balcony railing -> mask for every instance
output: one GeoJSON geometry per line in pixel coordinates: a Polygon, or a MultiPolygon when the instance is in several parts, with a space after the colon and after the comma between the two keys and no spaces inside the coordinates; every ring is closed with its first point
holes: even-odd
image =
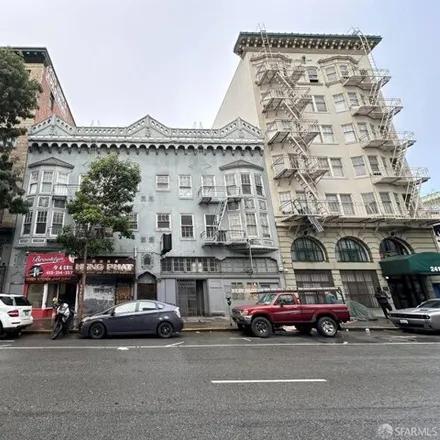
{"type": "Polygon", "coordinates": [[[310,88],[298,87],[293,88],[271,89],[262,94],[261,104],[263,113],[271,110],[275,111],[280,107],[283,102],[293,112],[295,116],[299,116],[307,105],[312,102],[312,97],[310,94],[310,88]]]}
{"type": "Polygon", "coordinates": [[[373,119],[381,119],[385,117],[393,117],[401,111],[403,107],[400,99],[396,98],[389,99],[379,100],[374,103],[359,103],[355,105],[350,106],[353,116],[367,116],[373,119]]]}
{"type": "Polygon", "coordinates": [[[241,243],[247,243],[248,241],[246,231],[242,230],[216,230],[213,228],[202,232],[201,236],[203,241],[204,241],[205,245],[231,245],[241,243]]]}
{"type": "Polygon", "coordinates": [[[389,168],[380,167],[375,171],[371,172],[371,177],[374,183],[393,183],[399,185],[406,185],[412,181],[421,181],[422,183],[428,181],[430,178],[428,168],[424,167],[406,167],[401,169],[403,170],[398,171],[390,167],[389,168]]]}
{"type": "Polygon", "coordinates": [[[79,185],[67,184],[54,184],[53,186],[52,195],[56,197],[65,198],[69,198],[74,197],[75,193],[79,190],[79,185]]]}
{"type": "Polygon", "coordinates": [[[274,160],[272,167],[274,171],[274,178],[277,179],[289,178],[297,172],[313,180],[315,180],[322,176],[329,171],[328,166],[323,166],[322,162],[318,158],[313,156],[307,157],[290,154],[280,156],[280,157],[274,160]]]}
{"type": "Polygon", "coordinates": [[[367,90],[372,88],[375,84],[379,84],[381,88],[388,83],[391,77],[389,70],[383,69],[359,69],[349,68],[347,74],[342,77],[342,84],[345,86],[356,86],[362,89],[367,90]]]}
{"type": "Polygon", "coordinates": [[[267,129],[268,143],[271,144],[284,142],[289,135],[296,139],[299,139],[307,145],[319,134],[319,127],[317,121],[311,120],[294,121],[286,119],[279,119],[267,124],[267,129]]]}
{"type": "Polygon", "coordinates": [[[198,203],[217,203],[227,198],[232,199],[237,198],[241,198],[242,194],[241,188],[237,186],[228,186],[230,187],[222,186],[201,186],[197,193],[198,203]]]}
{"type": "Polygon", "coordinates": [[[305,71],[305,68],[303,64],[297,63],[290,64],[284,61],[271,59],[270,58],[256,67],[256,81],[257,85],[261,85],[269,83],[274,77],[278,74],[285,78],[290,84],[294,85],[303,75],[305,71]]]}
{"type": "Polygon", "coordinates": [[[375,133],[369,133],[365,135],[360,138],[360,143],[362,148],[381,148],[385,150],[393,150],[397,147],[405,149],[413,145],[416,141],[414,132],[397,132],[393,131],[387,134],[375,133]]]}

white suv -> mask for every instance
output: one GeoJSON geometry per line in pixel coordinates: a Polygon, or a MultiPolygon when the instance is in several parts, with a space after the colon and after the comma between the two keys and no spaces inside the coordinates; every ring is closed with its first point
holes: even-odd
{"type": "Polygon", "coordinates": [[[32,325],[33,324],[32,309],[32,305],[25,296],[0,293],[0,335],[4,334],[4,333],[12,335],[19,335],[22,330],[32,325]]]}

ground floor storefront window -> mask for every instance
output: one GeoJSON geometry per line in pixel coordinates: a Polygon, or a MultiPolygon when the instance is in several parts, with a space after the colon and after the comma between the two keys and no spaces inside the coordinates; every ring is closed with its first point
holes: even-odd
{"type": "Polygon", "coordinates": [[[334,284],[331,271],[329,270],[295,270],[295,275],[297,288],[310,288],[311,290],[310,292],[301,292],[300,299],[302,303],[308,304],[312,304],[319,303],[322,299],[318,297],[323,294],[312,290],[318,288],[334,287],[334,284]]]}
{"type": "Polygon", "coordinates": [[[378,308],[379,306],[375,298],[375,294],[378,286],[380,286],[378,278],[377,272],[373,270],[341,270],[340,273],[343,287],[343,291],[346,297],[346,299],[358,302],[370,308],[378,308]]]}

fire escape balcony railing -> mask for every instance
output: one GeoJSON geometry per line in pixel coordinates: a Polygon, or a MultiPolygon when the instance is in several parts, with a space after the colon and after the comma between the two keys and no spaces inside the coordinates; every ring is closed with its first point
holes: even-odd
{"type": "Polygon", "coordinates": [[[372,88],[375,84],[379,84],[381,88],[390,81],[391,77],[389,70],[385,69],[352,69],[354,68],[348,70],[347,74],[342,77],[341,81],[344,86],[355,86],[360,88],[364,90],[368,90],[372,88]]]}
{"type": "Polygon", "coordinates": [[[276,111],[284,104],[296,112],[295,116],[299,116],[308,104],[312,102],[312,97],[310,93],[310,88],[302,87],[288,88],[271,89],[262,93],[261,105],[263,112],[272,111],[276,111]]]}
{"type": "Polygon", "coordinates": [[[310,143],[319,133],[319,126],[316,120],[310,120],[294,121],[286,119],[277,119],[272,122],[267,124],[267,130],[268,144],[277,143],[282,143],[286,140],[288,136],[292,136],[293,138],[300,139],[306,144],[310,143]]]}
{"type": "Polygon", "coordinates": [[[370,133],[365,135],[361,137],[360,142],[362,148],[381,148],[385,150],[393,150],[396,148],[400,148],[405,149],[410,147],[416,142],[416,138],[414,132],[407,131],[403,132],[397,132],[393,131],[391,132],[382,134],[382,133],[370,133]]]}
{"type": "Polygon", "coordinates": [[[72,199],[73,198],[80,187],[80,185],[76,184],[54,184],[52,190],[52,196],[56,198],[68,199],[72,199]]]}
{"type": "Polygon", "coordinates": [[[197,198],[199,203],[207,203],[211,202],[213,203],[217,203],[225,199],[238,198],[242,196],[242,192],[240,187],[236,186],[228,186],[230,187],[222,186],[201,186],[197,192],[197,198]]]}
{"type": "Polygon", "coordinates": [[[408,167],[402,168],[399,172],[391,167],[388,168],[380,167],[376,171],[372,171],[370,175],[374,183],[392,183],[398,185],[406,185],[411,182],[420,181],[422,184],[430,179],[428,168],[424,167],[408,167]]]}
{"type": "Polygon", "coordinates": [[[401,111],[403,107],[400,99],[396,98],[389,99],[379,100],[377,102],[367,103],[360,103],[356,105],[351,105],[352,116],[367,116],[373,119],[381,119],[386,117],[391,118],[393,117],[401,111]]]}
{"type": "Polygon", "coordinates": [[[304,74],[305,70],[305,66],[301,63],[289,63],[285,61],[277,60],[276,61],[272,55],[272,58],[268,58],[262,63],[257,66],[255,76],[256,80],[256,84],[260,86],[269,83],[274,79],[276,75],[280,75],[282,77],[292,85],[296,84],[304,74]]]}
{"type": "Polygon", "coordinates": [[[274,179],[283,179],[292,177],[294,174],[299,173],[313,181],[321,177],[329,171],[328,166],[324,166],[318,157],[310,156],[306,157],[292,154],[281,155],[272,165],[274,173],[274,179]]]}

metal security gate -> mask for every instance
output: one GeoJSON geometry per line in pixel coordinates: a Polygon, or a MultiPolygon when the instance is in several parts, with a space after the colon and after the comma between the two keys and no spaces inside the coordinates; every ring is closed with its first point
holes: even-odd
{"type": "Polygon", "coordinates": [[[177,280],[177,305],[180,309],[182,316],[202,316],[204,312],[203,289],[200,289],[202,283],[195,280],[177,280]],[[197,285],[199,282],[199,286],[197,285]]]}
{"type": "Polygon", "coordinates": [[[378,308],[379,306],[375,298],[375,293],[378,286],[380,286],[376,270],[341,270],[340,273],[346,299],[358,302],[370,308],[378,308]]]}

